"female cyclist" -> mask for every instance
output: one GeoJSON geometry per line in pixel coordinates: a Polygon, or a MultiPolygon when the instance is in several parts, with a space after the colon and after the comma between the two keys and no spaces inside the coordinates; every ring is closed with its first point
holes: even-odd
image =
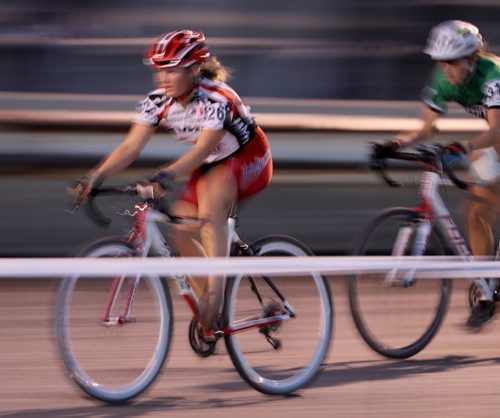
{"type": "MultiPolygon", "coordinates": [[[[162,195],[171,188],[176,179],[187,175],[191,176],[172,211],[178,216],[197,217],[202,221],[199,231],[179,230],[176,236],[179,252],[184,256],[226,256],[227,248],[225,228],[230,204],[259,192],[269,184],[272,176],[272,164],[271,151],[265,135],[234,90],[224,83],[228,74],[215,57],[211,56],[202,32],[181,30],[164,34],[154,41],[143,62],[152,69],[157,88],[139,103],[130,131],[122,143],[101,163],[79,182],[72,192],[77,203],[85,201],[92,189],[98,187],[102,182],[130,165],[137,157],[160,124],[164,124],[182,141],[192,145],[189,151],[172,163],[162,167],[149,179],[156,193],[162,195]]],[[[216,329],[222,295],[223,281],[220,277],[211,276],[206,279],[191,280],[200,302],[200,320],[206,332],[216,329]]]]}
{"type": "MultiPolygon", "coordinates": [[[[483,40],[478,28],[469,23],[457,20],[441,22],[431,30],[424,52],[430,56],[436,63],[429,85],[424,88],[422,96],[424,107],[422,114],[422,128],[417,131],[400,134],[386,145],[394,149],[426,138],[433,132],[436,119],[447,110],[447,102],[457,102],[473,115],[483,118],[488,122],[488,129],[464,142],[458,142],[448,145],[449,150],[456,154],[468,154],[471,162],[471,170],[477,181],[471,192],[480,198],[472,201],[468,207],[467,216],[468,233],[472,252],[477,256],[494,254],[493,224],[500,208],[500,165],[499,161],[500,145],[500,58],[485,52],[483,40]]],[[[473,309],[467,323],[471,326],[480,326],[493,316],[492,303],[480,302],[480,305],[473,309]]]]}

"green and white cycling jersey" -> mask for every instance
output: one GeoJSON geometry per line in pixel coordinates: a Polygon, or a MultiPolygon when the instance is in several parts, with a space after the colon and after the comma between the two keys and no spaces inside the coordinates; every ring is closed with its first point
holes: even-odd
{"type": "MultiPolygon", "coordinates": [[[[500,108],[500,58],[490,55],[479,55],[475,74],[467,84],[452,85],[448,81],[442,70],[436,67],[432,74],[429,85],[425,87],[422,93],[422,100],[431,109],[439,113],[446,113],[448,102],[455,102],[463,106],[467,112],[481,118],[486,118],[488,108],[500,108]]],[[[478,151],[480,158],[470,163],[471,174],[480,182],[488,183],[500,178],[500,165],[498,151],[491,147],[478,151]]]]}
{"type": "Polygon", "coordinates": [[[460,84],[454,85],[450,84],[442,70],[436,67],[432,74],[429,85],[425,87],[422,93],[422,99],[426,105],[436,112],[443,113],[447,112],[447,102],[456,102],[463,106],[466,111],[476,116],[485,118],[487,109],[495,107],[500,107],[500,57],[489,56],[479,56],[478,59],[475,73],[471,80],[466,84],[460,84]]]}

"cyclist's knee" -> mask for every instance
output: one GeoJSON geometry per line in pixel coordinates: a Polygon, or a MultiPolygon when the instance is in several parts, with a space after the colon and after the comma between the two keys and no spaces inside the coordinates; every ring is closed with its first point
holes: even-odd
{"type": "Polygon", "coordinates": [[[224,232],[225,223],[219,219],[209,216],[207,217],[200,218],[200,234],[203,242],[207,242],[207,240],[213,240],[218,239],[220,235],[224,232]]]}
{"type": "Polygon", "coordinates": [[[190,202],[185,200],[177,200],[172,206],[171,210],[172,214],[176,216],[197,218],[198,214],[198,210],[197,206],[190,202]]]}

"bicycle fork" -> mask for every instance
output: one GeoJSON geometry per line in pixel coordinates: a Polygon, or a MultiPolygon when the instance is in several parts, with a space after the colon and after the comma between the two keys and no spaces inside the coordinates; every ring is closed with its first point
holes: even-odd
{"type": "MultiPolygon", "coordinates": [[[[399,229],[391,256],[404,256],[408,248],[412,236],[415,236],[410,255],[419,257],[423,256],[432,227],[432,222],[428,219],[423,219],[416,223],[417,224],[411,223],[405,225],[399,229]]],[[[402,282],[402,287],[409,287],[413,285],[416,268],[412,268],[407,271],[404,276],[402,282]]],[[[386,275],[384,283],[391,285],[395,282],[398,269],[396,268],[389,271],[386,275]]]]}
{"type": "Polygon", "coordinates": [[[111,289],[110,295],[103,320],[103,324],[109,326],[132,322],[130,315],[132,305],[136,295],[139,283],[139,275],[131,279],[129,287],[127,300],[122,315],[111,316],[112,311],[113,312],[118,301],[121,290],[126,279],[126,276],[122,275],[114,279],[111,289]]]}
{"type": "MultiPolygon", "coordinates": [[[[134,277],[130,278],[130,282],[128,292],[127,299],[121,315],[119,313],[120,306],[116,306],[119,302],[119,297],[123,286],[127,278],[127,275],[118,275],[113,281],[103,320],[103,325],[110,326],[132,322],[131,315],[132,305],[136,296],[140,280],[140,273],[134,277]],[[112,315],[114,311],[118,311],[118,315],[112,315]]],[[[134,255],[140,257],[144,257],[148,252],[152,244],[150,240],[144,240],[144,237],[149,237],[150,235],[147,230],[147,217],[150,216],[149,206],[145,205],[141,207],[135,206],[138,210],[134,220],[134,227],[129,234],[126,241],[134,242],[135,250],[134,255]]]]}

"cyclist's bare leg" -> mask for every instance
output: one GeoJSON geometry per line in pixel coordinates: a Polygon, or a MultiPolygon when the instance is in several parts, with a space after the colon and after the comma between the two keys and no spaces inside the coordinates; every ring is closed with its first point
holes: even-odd
{"type": "MultiPolygon", "coordinates": [[[[471,191],[477,198],[469,203],[467,214],[467,219],[469,239],[472,253],[476,256],[492,256],[494,252],[494,243],[493,226],[497,217],[500,206],[500,183],[495,183],[490,185],[476,186],[471,191]]],[[[475,330],[479,329],[493,318],[495,311],[495,301],[483,300],[475,284],[472,284],[469,293],[469,302],[471,307],[471,311],[466,323],[469,328],[475,330]]]]}
{"type": "MultiPolygon", "coordinates": [[[[174,227],[175,231],[174,239],[175,245],[180,254],[185,257],[206,257],[207,255],[201,244],[200,232],[199,227],[185,224],[186,225],[177,225],[174,227]]],[[[174,206],[172,211],[175,215],[196,218],[198,217],[198,210],[197,206],[187,201],[179,200],[174,206]]],[[[198,298],[203,298],[207,279],[205,278],[197,278],[189,277],[189,281],[195,293],[198,298]]]]}
{"type": "Polygon", "coordinates": [[[500,205],[500,181],[493,184],[475,187],[470,191],[476,196],[480,198],[476,201],[470,202],[467,213],[468,229],[469,239],[472,253],[477,256],[491,256],[494,252],[494,245],[493,226],[499,211],[500,205]]]}
{"type": "MultiPolygon", "coordinates": [[[[204,248],[208,257],[222,257],[227,256],[227,218],[230,204],[237,199],[237,184],[235,179],[230,170],[223,165],[212,168],[205,176],[201,177],[197,184],[199,218],[203,220],[200,231],[201,239],[204,248]]],[[[214,323],[220,308],[223,296],[224,282],[223,278],[216,275],[212,275],[208,277],[205,293],[205,300],[206,306],[202,314],[208,325],[218,325],[214,323]]]]}
{"type": "MultiPolygon", "coordinates": [[[[194,257],[207,256],[205,257],[227,256],[227,234],[226,229],[229,206],[237,197],[237,186],[234,178],[227,168],[221,167],[214,167],[197,181],[198,208],[190,202],[179,200],[171,211],[177,216],[199,217],[202,221],[200,229],[185,225],[176,226],[175,242],[178,250],[182,256],[194,257]]],[[[200,302],[200,321],[205,329],[211,329],[222,301],[224,282],[221,277],[211,276],[207,278],[190,278],[190,282],[200,302]]]]}

